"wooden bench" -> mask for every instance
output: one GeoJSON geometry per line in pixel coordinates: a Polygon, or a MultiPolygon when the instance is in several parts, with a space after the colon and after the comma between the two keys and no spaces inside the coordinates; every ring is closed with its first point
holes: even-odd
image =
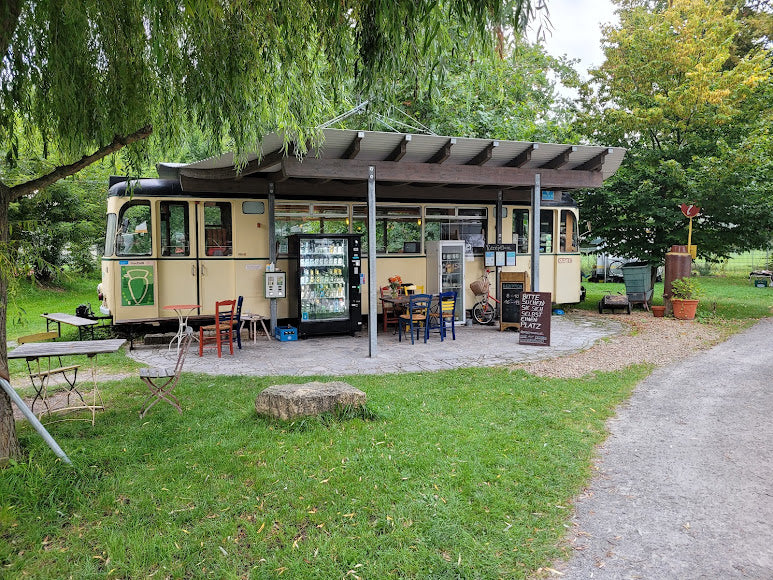
{"type": "Polygon", "coordinates": [[[84,329],[89,329],[91,332],[91,338],[94,339],[94,326],[98,324],[98,320],[84,318],[64,313],[44,313],[40,315],[46,319],[47,332],[50,330],[50,323],[55,322],[57,323],[57,336],[61,336],[61,325],[62,323],[77,327],[79,331],[79,338],[83,341],[83,333],[84,329]]]}

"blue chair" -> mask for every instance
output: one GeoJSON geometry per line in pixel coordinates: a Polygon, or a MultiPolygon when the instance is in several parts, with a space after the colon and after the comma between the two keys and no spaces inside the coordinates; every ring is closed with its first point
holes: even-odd
{"type": "Polygon", "coordinates": [[[447,329],[450,323],[453,340],[455,340],[455,309],[457,298],[457,294],[455,291],[444,292],[439,295],[438,303],[431,308],[428,323],[428,332],[438,329],[442,342],[447,334],[447,329]]]}
{"type": "Polygon", "coordinates": [[[237,304],[233,319],[233,329],[237,342],[238,348],[242,350],[241,335],[241,315],[243,300],[243,296],[239,296],[237,300],[237,304]]]}
{"type": "Polygon", "coordinates": [[[424,341],[426,344],[428,337],[428,328],[427,323],[429,310],[431,303],[431,295],[425,294],[415,294],[409,296],[409,302],[407,310],[399,316],[398,329],[398,338],[401,343],[403,332],[410,331],[411,343],[414,344],[414,330],[417,338],[420,329],[424,330],[424,341]]]}

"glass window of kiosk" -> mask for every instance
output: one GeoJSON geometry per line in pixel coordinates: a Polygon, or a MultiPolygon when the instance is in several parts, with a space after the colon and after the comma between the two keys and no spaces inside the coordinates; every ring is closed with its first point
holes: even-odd
{"type": "Polygon", "coordinates": [[[232,255],[232,227],[231,202],[204,202],[205,253],[208,256],[228,256],[232,255]]]}
{"type": "Polygon", "coordinates": [[[120,212],[116,234],[116,255],[121,256],[150,256],[152,251],[152,237],[151,210],[149,201],[135,201],[124,205],[120,212]]]}
{"type": "Polygon", "coordinates": [[[162,201],[160,204],[160,218],[161,252],[161,256],[169,256],[186,257],[190,255],[189,233],[189,222],[188,203],[176,201],[162,201]]]}
{"type": "Polygon", "coordinates": [[[302,233],[315,234],[340,234],[349,233],[349,209],[348,205],[330,204],[276,203],[275,208],[275,236],[278,254],[288,254],[288,244],[287,240],[290,235],[302,233]]]}
{"type": "Polygon", "coordinates": [[[555,210],[540,210],[540,253],[544,253],[549,254],[554,253],[554,237],[554,220],[555,210]]]}
{"type": "Polygon", "coordinates": [[[572,210],[561,210],[560,229],[560,252],[569,253],[575,253],[579,251],[579,236],[577,218],[572,210]]]}
{"type": "Polygon", "coordinates": [[[529,218],[530,210],[527,208],[512,208],[513,236],[513,242],[516,246],[516,252],[520,254],[529,254],[529,218]]]}
{"type": "Polygon", "coordinates": [[[467,252],[476,255],[482,255],[486,244],[487,220],[487,208],[453,207],[426,207],[425,212],[425,240],[429,241],[450,240],[465,240],[467,252]]]}
{"type": "MultiPolygon", "coordinates": [[[[376,253],[381,254],[418,254],[422,252],[421,233],[422,227],[421,208],[417,206],[376,206],[376,253]]],[[[367,252],[367,205],[354,205],[353,210],[353,233],[363,234],[363,252],[367,252]]]]}

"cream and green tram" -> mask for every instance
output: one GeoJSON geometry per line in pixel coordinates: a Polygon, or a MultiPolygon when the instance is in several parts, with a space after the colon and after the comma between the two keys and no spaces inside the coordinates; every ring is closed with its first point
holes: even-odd
{"type": "MultiPolygon", "coordinates": [[[[264,295],[266,266],[273,260],[277,270],[288,271],[288,237],[294,233],[343,234],[362,234],[362,313],[368,312],[368,286],[373,281],[378,289],[387,285],[389,277],[397,277],[431,291],[438,263],[431,254],[438,240],[464,241],[464,284],[459,306],[469,311],[476,300],[468,285],[484,273],[486,246],[493,243],[510,244],[515,253],[515,261],[499,270],[531,272],[532,244],[539,244],[539,290],[552,293],[554,303],[567,304],[581,301],[581,264],[578,236],[578,209],[568,193],[556,192],[553,200],[543,200],[537,219],[528,204],[504,204],[498,217],[495,204],[468,202],[444,203],[426,200],[377,202],[376,207],[376,280],[368,281],[367,205],[360,200],[323,199],[277,198],[270,213],[268,197],[183,191],[178,181],[167,179],[144,179],[130,183],[118,180],[110,187],[107,199],[107,227],[100,290],[101,311],[112,316],[114,324],[175,319],[174,305],[202,305],[194,314],[213,315],[215,301],[244,296],[244,311],[270,316],[270,300],[264,295]],[[539,220],[539,239],[533,240],[534,218],[539,220]],[[276,247],[270,252],[270,230],[276,247]]],[[[288,318],[288,297],[276,301],[276,315],[279,320],[288,318]]]]}

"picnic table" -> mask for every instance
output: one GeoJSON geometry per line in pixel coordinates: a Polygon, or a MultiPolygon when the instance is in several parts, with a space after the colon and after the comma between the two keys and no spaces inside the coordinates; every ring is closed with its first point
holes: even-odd
{"type": "Polygon", "coordinates": [[[49,332],[51,322],[56,322],[58,335],[61,337],[61,325],[62,323],[77,327],[79,331],[79,337],[82,341],[84,329],[89,329],[91,333],[91,339],[94,340],[94,326],[98,324],[98,320],[76,316],[64,313],[44,313],[40,315],[46,319],[46,327],[49,332]]]}
{"type": "Polygon", "coordinates": [[[72,367],[51,368],[51,359],[72,356],[87,356],[92,362],[91,372],[93,387],[93,403],[87,403],[82,395],[76,388],[76,377],[67,382],[68,407],[56,411],[65,411],[77,409],[86,409],[91,411],[91,423],[94,424],[95,411],[104,409],[96,378],[97,374],[97,355],[115,352],[125,343],[125,339],[100,340],[60,342],[34,342],[22,344],[8,353],[8,359],[26,359],[29,363],[34,362],[36,368],[30,367],[30,378],[36,393],[32,403],[32,409],[37,400],[41,400],[45,406],[47,414],[51,413],[46,401],[48,394],[48,386],[51,375],[72,367]],[[73,407],[69,406],[69,397],[73,393],[79,397],[82,404],[73,407]],[[47,364],[40,364],[44,359],[47,364]],[[33,376],[40,379],[36,381],[33,376]]]}

